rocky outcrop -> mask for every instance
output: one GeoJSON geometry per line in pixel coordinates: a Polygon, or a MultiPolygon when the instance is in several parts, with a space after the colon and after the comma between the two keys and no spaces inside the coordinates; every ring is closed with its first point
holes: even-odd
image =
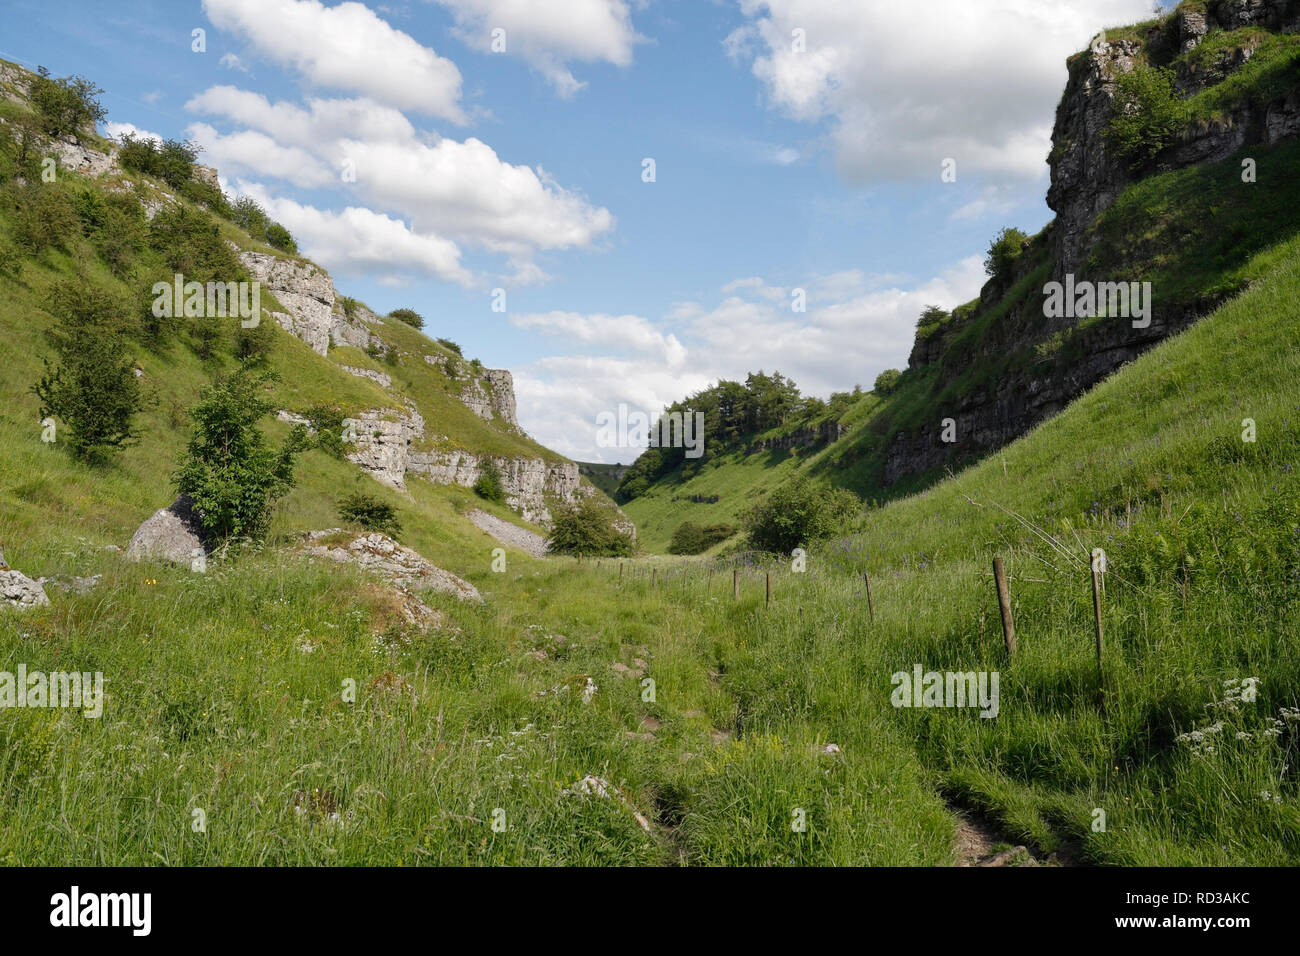
{"type": "Polygon", "coordinates": [[[305,553],[343,563],[353,563],[401,588],[418,593],[430,592],[450,594],[462,600],[482,603],[482,596],[472,584],[434,565],[418,553],[379,533],[362,534],[343,544],[330,544],[329,540],[346,534],[338,528],[308,533],[305,553]]]}
{"type": "Polygon", "coordinates": [[[49,600],[40,581],[33,580],[22,573],[9,567],[6,562],[2,551],[0,551],[0,608],[7,607],[22,609],[48,605],[49,600]]]}
{"type": "Polygon", "coordinates": [[[334,323],[335,292],[332,280],[327,273],[308,262],[281,258],[272,254],[249,251],[241,251],[238,258],[252,277],[273,293],[276,299],[287,309],[287,313],[272,312],[272,316],[287,331],[299,338],[320,355],[327,354],[331,341],[331,333],[334,323]]]}
{"type": "Polygon", "coordinates": [[[472,378],[460,395],[460,400],[478,416],[486,420],[499,419],[509,426],[517,429],[516,406],[512,374],[506,370],[483,370],[482,374],[472,378]]]}
{"type": "Polygon", "coordinates": [[[438,484],[456,484],[471,488],[481,475],[483,460],[491,460],[500,474],[508,505],[529,522],[546,524],[552,520],[547,503],[548,497],[571,502],[590,490],[582,486],[576,463],[567,461],[553,462],[537,458],[504,458],[494,457],[489,459],[464,451],[425,451],[411,454],[407,470],[438,484]]]}
{"type": "Polygon", "coordinates": [[[888,435],[882,479],[887,487],[911,476],[973,462],[1029,431],[1119,368],[1170,335],[1184,330],[1220,300],[1189,295],[1183,302],[1170,302],[1155,293],[1150,324],[1141,329],[1122,319],[1081,324],[1077,318],[1044,316],[1036,282],[1022,302],[1007,302],[1009,291],[1036,269],[1059,282],[1066,274],[1101,282],[1125,277],[1088,275],[1090,257],[1101,237],[1093,225],[1127,187],[1147,175],[1220,161],[1253,144],[1271,144],[1300,135],[1300,88],[1269,99],[1263,94],[1242,95],[1209,121],[1194,124],[1146,165],[1135,168],[1109,149],[1105,133],[1113,116],[1118,77],[1151,64],[1173,64],[1175,93],[1187,98],[1221,82],[1252,59],[1263,34],[1243,33],[1211,55],[1182,56],[1198,48],[1212,31],[1253,27],[1282,32],[1300,32],[1300,4],[1279,0],[1224,0],[1208,4],[1187,4],[1174,15],[1134,36],[1131,31],[1107,41],[1104,35],[1069,61],[1069,80],[1056,114],[1048,201],[1057,218],[1021,256],[1012,274],[986,283],[976,306],[955,312],[951,320],[916,340],[909,361],[909,369],[938,368],[930,419],[888,435]],[[970,319],[997,307],[1004,311],[975,338],[962,334],[970,319]],[[962,379],[985,382],[946,393],[946,386],[962,379]],[[989,366],[999,370],[994,378],[980,375],[989,366]]]}
{"type": "Polygon", "coordinates": [[[745,454],[756,454],[764,451],[814,447],[838,441],[848,430],[847,426],[835,421],[826,421],[815,427],[800,428],[788,434],[761,440],[746,448],[745,454]]]}
{"type": "Polygon", "coordinates": [[[0,570],[0,607],[7,607],[22,609],[48,605],[50,602],[41,585],[20,572],[12,569],[0,570]]]}
{"type": "Polygon", "coordinates": [[[345,456],[382,483],[399,490],[405,490],[405,476],[411,464],[410,448],[413,442],[424,435],[424,420],[413,404],[408,402],[405,410],[384,409],[362,412],[359,417],[344,419],[345,434],[351,433],[353,437],[351,450],[345,456]]]}
{"type": "MultiPolygon", "coordinates": [[[[1196,48],[1210,31],[1257,27],[1280,32],[1300,31],[1300,5],[1287,0],[1224,0],[1204,6],[1188,6],[1140,38],[1105,40],[1103,35],[1086,51],[1070,59],[1067,88],[1058,107],[1054,129],[1048,204],[1057,214],[1055,277],[1080,270],[1097,238],[1089,234],[1089,227],[1140,174],[1107,147],[1105,132],[1113,116],[1117,77],[1196,48]]],[[[1244,100],[1209,122],[1190,129],[1155,159],[1155,169],[1166,170],[1222,160],[1248,144],[1272,144],[1300,132],[1300,94],[1294,91],[1267,105],[1244,100]]],[[[1259,38],[1247,37],[1209,61],[1178,61],[1174,90],[1187,98],[1213,85],[1239,69],[1252,57],[1259,38]]]]}
{"type": "Polygon", "coordinates": [[[391,377],[385,373],[374,370],[342,365],[342,369],[352,375],[369,379],[375,382],[385,388],[391,387],[391,377]]]}
{"type": "Polygon", "coordinates": [[[158,511],[141,525],[132,537],[124,555],[131,561],[152,560],[162,560],[177,564],[193,567],[196,560],[205,556],[206,552],[201,536],[201,530],[190,501],[182,496],[171,505],[158,511]]]}

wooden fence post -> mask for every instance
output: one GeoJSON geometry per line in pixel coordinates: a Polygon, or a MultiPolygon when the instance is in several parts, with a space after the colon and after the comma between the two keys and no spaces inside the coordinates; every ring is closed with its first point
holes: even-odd
{"type": "Polygon", "coordinates": [[[1099,678],[1102,672],[1103,648],[1103,631],[1101,585],[1101,572],[1098,565],[1098,560],[1095,556],[1091,563],[1091,574],[1095,620],[1096,653],[1099,678]]]}
{"type": "Polygon", "coordinates": [[[766,585],[766,605],[770,607],[771,599],[771,582],[770,571],[765,573],[766,585]]]}
{"type": "Polygon", "coordinates": [[[738,569],[733,568],[733,600],[738,600],[739,596],[738,569]]]}
{"type": "Polygon", "coordinates": [[[652,590],[657,591],[657,568],[652,568],[652,590]]]}
{"type": "Polygon", "coordinates": [[[870,621],[874,623],[874,607],[870,581],[869,573],[864,571],[863,575],[868,605],[870,621]]]}
{"type": "Polygon", "coordinates": [[[621,561],[619,567],[619,583],[621,584],[623,579],[624,567],[623,563],[621,561]]]}
{"type": "Polygon", "coordinates": [[[1004,566],[1001,558],[993,558],[993,568],[1007,653],[1009,657],[1014,657],[1016,649],[1016,639],[1009,592],[1004,566]]]}

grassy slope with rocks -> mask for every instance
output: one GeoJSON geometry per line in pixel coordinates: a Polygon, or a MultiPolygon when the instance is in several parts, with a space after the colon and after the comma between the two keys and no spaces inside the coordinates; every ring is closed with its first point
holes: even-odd
{"type": "MultiPolygon", "coordinates": [[[[0,615],[0,670],[103,670],[109,694],[102,719],[37,708],[0,713],[0,861],[12,864],[406,864],[439,863],[944,864],[956,860],[954,805],[985,816],[1010,839],[1093,863],[1300,863],[1296,649],[1292,624],[1300,596],[1300,493],[1293,468],[1300,445],[1300,353],[1295,349],[1294,304],[1300,294],[1300,239],[1283,237],[1235,266],[1254,283],[1199,324],[1132,363],[1001,454],[915,495],[868,512],[856,533],[812,551],[807,572],[741,564],[741,600],[732,602],[726,561],[537,561],[512,552],[506,574],[491,573],[488,538],[457,515],[480,502],[467,490],[412,481],[408,500],[316,450],[304,455],[297,489],[279,506],[268,546],[199,574],[166,565],[132,565],[110,550],[169,495],[168,476],[184,435],[183,409],[213,372],[185,349],[137,358],[161,400],[146,413],[141,443],[96,470],[41,442],[30,384],[41,366],[44,286],[75,271],[71,254],[51,251],[0,285],[0,316],[13,357],[0,368],[0,537],[7,561],[32,576],[104,575],[89,594],[51,589],[51,606],[0,615]],[[423,634],[406,625],[388,589],[351,569],[303,559],[286,547],[300,530],[334,524],[335,497],[359,486],[398,506],[406,543],[480,587],[482,607],[431,597],[447,625],[423,634]],[[924,668],[1001,671],[1001,713],[991,722],[964,710],[892,708],[890,674],[924,668]],[[1096,676],[1086,555],[1097,545],[1108,550],[1104,687],[1096,676]],[[1015,661],[1004,659],[988,565],[994,553],[1008,559],[1020,645],[1015,661]],[[617,788],[618,798],[572,793],[591,775],[617,788]],[[872,573],[876,620],[866,617],[861,571],[872,573]],[[1259,678],[1257,702],[1236,701],[1242,678],[1259,678]],[[1242,442],[1243,418],[1256,421],[1258,442],[1242,442]],[[773,605],[764,607],[763,571],[773,573],[773,605]],[[356,703],[343,701],[344,681],[356,681],[356,703]],[[1106,811],[1106,831],[1092,829],[1095,809],[1106,811]],[[809,823],[801,834],[790,827],[798,809],[809,823]]],[[[275,335],[276,403],[299,410],[324,399],[381,408],[382,391],[340,371],[288,335],[275,335]]],[[[688,506],[647,496],[656,523],[678,514],[702,524],[735,518],[735,504],[808,455],[814,466],[843,450],[841,442],[807,454],[770,453],[777,468],[705,468],[695,482],[719,503],[688,506]]],[[[891,401],[867,395],[846,417],[861,427],[891,401]]],[[[423,368],[378,366],[398,379],[423,368]]],[[[401,347],[400,328],[379,333],[401,347]]]]}

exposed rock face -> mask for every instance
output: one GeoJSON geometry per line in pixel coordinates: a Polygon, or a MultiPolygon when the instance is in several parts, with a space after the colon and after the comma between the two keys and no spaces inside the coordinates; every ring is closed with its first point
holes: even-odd
{"type": "MultiPolygon", "coordinates": [[[[1120,280],[1124,276],[1087,276],[1087,262],[1099,238],[1091,227],[1126,188],[1143,175],[1223,160],[1244,147],[1300,136],[1300,90],[1295,89],[1266,104],[1244,100],[1215,121],[1197,125],[1156,157],[1151,167],[1136,171],[1108,149],[1105,133],[1113,114],[1117,77],[1147,63],[1149,52],[1162,63],[1198,46],[1211,31],[1254,26],[1285,32],[1300,31],[1300,5],[1286,0],[1226,0],[1184,10],[1141,39],[1101,40],[1069,61],[1069,80],[1056,114],[1048,203],[1058,215],[1035,248],[1034,262],[1049,261],[1051,279],[1061,280],[1067,273],[1097,281],[1120,280]]],[[[1156,293],[1149,327],[1135,328],[1125,320],[1103,320],[1079,329],[1077,319],[1010,314],[976,342],[953,348],[964,325],[956,321],[915,343],[908,363],[910,368],[938,365],[946,383],[1013,354],[1048,349],[1002,377],[964,395],[956,406],[936,407],[924,428],[894,435],[886,456],[883,480],[887,486],[912,475],[970,462],[1014,440],[1161,340],[1188,327],[1215,303],[1163,304],[1156,293]],[[1058,333],[1070,336],[1072,358],[1065,365],[1051,358],[1050,339],[1058,333]],[[944,418],[954,419],[956,442],[943,442],[944,418]]],[[[1174,83],[1177,95],[1192,96],[1239,70],[1253,55],[1260,39],[1244,36],[1215,56],[1178,62],[1174,83]]],[[[980,308],[993,307],[1034,265],[1026,254],[1011,277],[989,281],[981,291],[980,308]]]]}
{"type": "MultiPolygon", "coordinates": [[[[1088,228],[1136,176],[1121,159],[1106,148],[1105,131],[1112,117],[1117,78],[1145,64],[1149,48],[1185,52],[1195,49],[1211,30],[1231,30],[1253,26],[1283,32],[1300,31],[1300,6],[1286,0],[1228,0],[1203,8],[1186,9],[1143,40],[1128,39],[1100,43],[1071,59],[1069,82],[1056,114],[1048,204],[1057,214],[1056,277],[1078,270],[1092,248],[1088,228]]],[[[1193,131],[1157,157],[1157,169],[1165,170],[1222,160],[1244,146],[1257,143],[1275,143],[1300,131],[1300,96],[1295,91],[1261,109],[1241,104],[1226,116],[1193,131]]],[[[1242,46],[1225,50],[1214,62],[1196,69],[1181,63],[1175,79],[1175,90],[1182,96],[1194,95],[1241,68],[1254,52],[1255,42],[1248,40],[1242,46]]]]}
{"type": "Polygon", "coordinates": [[[379,371],[349,366],[339,366],[348,373],[358,377],[368,378],[385,388],[391,387],[391,377],[385,373],[379,371]]]}
{"type": "Polygon", "coordinates": [[[350,427],[355,436],[353,447],[345,456],[382,483],[399,490],[405,490],[405,475],[410,465],[410,445],[424,434],[424,420],[412,403],[403,411],[388,409],[362,412],[359,418],[344,419],[345,432],[350,427]]]}
{"type": "Polygon", "coordinates": [[[454,381],[463,381],[467,383],[460,392],[459,399],[478,416],[487,420],[500,419],[517,430],[516,405],[512,374],[507,370],[483,369],[476,371],[472,364],[459,359],[437,355],[424,355],[425,362],[437,368],[454,381]]]}
{"type": "Polygon", "coordinates": [[[340,563],[354,563],[369,572],[376,574],[397,585],[418,593],[428,591],[451,594],[462,600],[482,603],[482,597],[473,585],[450,573],[437,567],[415,551],[399,544],[383,534],[375,533],[360,535],[344,545],[331,546],[317,543],[341,533],[338,529],[310,532],[307,538],[309,543],[305,553],[330,559],[340,563]]]}
{"type": "MultiPolygon", "coordinates": [[[[508,504],[530,522],[546,524],[552,520],[546,501],[548,496],[571,502],[587,490],[582,487],[577,465],[572,462],[550,462],[537,458],[490,458],[500,473],[508,504]]],[[[430,451],[411,454],[408,470],[438,484],[456,484],[471,488],[481,474],[483,458],[467,452],[455,451],[446,452],[430,451]]]]}
{"type": "Polygon", "coordinates": [[[117,149],[112,149],[108,154],[76,144],[57,140],[53,145],[53,150],[60,166],[75,172],[96,177],[105,175],[117,168],[117,149]]]}
{"type": "Polygon", "coordinates": [[[135,561],[150,559],[162,560],[191,567],[194,560],[206,554],[200,534],[200,527],[189,500],[181,496],[171,506],[159,510],[137,529],[126,550],[126,558],[135,561]]]}
{"type": "Polygon", "coordinates": [[[21,609],[48,605],[50,602],[41,585],[20,572],[12,569],[0,570],[0,606],[21,609]]]}
{"type": "Polygon", "coordinates": [[[247,251],[239,253],[239,259],[252,277],[272,292],[289,313],[271,313],[281,326],[305,342],[320,355],[327,354],[331,340],[331,332],[334,322],[333,309],[336,296],[333,284],[328,274],[309,263],[286,259],[264,253],[247,251]]]}
{"type": "Polygon", "coordinates": [[[786,435],[757,442],[746,449],[746,454],[753,454],[776,449],[806,448],[829,443],[839,440],[847,430],[847,426],[835,421],[828,421],[815,428],[803,428],[786,435]]]}
{"type": "Polygon", "coordinates": [[[498,418],[517,429],[516,406],[512,374],[506,370],[485,370],[480,377],[472,379],[460,396],[462,402],[481,418],[488,420],[498,418]]]}

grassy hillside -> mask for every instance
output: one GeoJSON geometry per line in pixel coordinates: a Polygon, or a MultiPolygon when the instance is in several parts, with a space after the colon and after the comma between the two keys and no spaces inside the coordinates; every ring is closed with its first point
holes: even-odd
{"type": "Polygon", "coordinates": [[[417,636],[395,626],[384,594],[359,576],[269,551],[208,575],[123,564],[75,521],[53,520],[5,552],[34,573],[105,573],[104,588],[85,596],[58,596],[51,608],[0,617],[0,661],[105,670],[110,698],[102,721],[32,710],[4,724],[0,788],[9,824],[0,836],[0,858],[16,862],[228,862],[941,863],[954,859],[952,802],[987,814],[1013,839],[1096,863],[1300,863],[1296,773],[1298,665],[1290,624],[1300,600],[1300,494],[1293,467],[1300,444],[1293,304],[1300,293],[1300,241],[1274,251],[1278,269],[1192,330],[1150,352],[1032,434],[993,459],[924,493],[871,512],[861,533],[814,552],[805,574],[774,565],[774,605],[764,608],[761,569],[743,569],[741,601],[731,602],[727,566],[698,561],[654,564],[609,562],[536,564],[513,557],[509,574],[491,574],[483,546],[442,539],[440,557],[485,588],[486,608],[439,605],[458,629],[417,636]],[[999,670],[1002,684],[996,721],[961,710],[892,708],[890,675],[918,664],[935,670],[999,670]],[[1107,549],[1105,677],[1099,703],[1086,558],[1094,545],[1107,549]],[[1013,663],[1004,658],[988,566],[994,553],[1008,560],[1020,645],[1013,663]],[[589,773],[618,787],[624,802],[564,793],[589,773]],[[1257,702],[1224,704],[1224,682],[1259,678],[1257,702]],[[1213,753],[1177,740],[1221,720],[1213,753]],[[877,617],[866,617],[861,570],[871,571],[877,617]],[[338,700],[345,678],[362,688],[355,705],[338,700]],[[1255,419],[1258,442],[1241,442],[1244,417],[1255,419]],[[207,834],[190,829],[193,809],[206,811],[207,834]],[[804,810],[809,829],[791,831],[794,811],[804,810]],[[1106,811],[1106,831],[1092,830],[1095,809],[1106,811]],[[655,680],[654,701],[644,700],[643,678],[655,680]],[[490,829],[499,808],[509,828],[490,829]]]}

